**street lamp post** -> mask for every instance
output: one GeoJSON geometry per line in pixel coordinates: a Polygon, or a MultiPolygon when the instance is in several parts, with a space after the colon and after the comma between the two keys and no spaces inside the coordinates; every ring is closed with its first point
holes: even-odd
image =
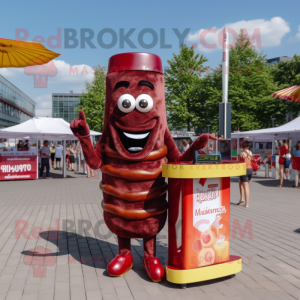
{"type": "Polygon", "coordinates": [[[223,135],[225,139],[231,139],[231,103],[228,102],[228,91],[229,69],[229,49],[228,32],[227,28],[223,28],[223,40],[222,63],[222,101],[219,105],[219,132],[223,135]]]}
{"type": "Polygon", "coordinates": [[[210,133],[209,128],[211,125],[207,125],[208,129],[208,133],[210,133]]]}
{"type": "Polygon", "coordinates": [[[272,122],[272,126],[274,129],[274,120],[276,120],[276,118],[271,118],[272,122]]]}

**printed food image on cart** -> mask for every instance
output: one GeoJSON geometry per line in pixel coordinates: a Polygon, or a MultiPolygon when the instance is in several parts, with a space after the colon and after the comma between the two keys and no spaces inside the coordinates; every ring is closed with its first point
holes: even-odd
{"type": "Polygon", "coordinates": [[[223,178],[212,178],[208,179],[193,179],[193,232],[191,244],[192,246],[190,250],[191,257],[197,257],[190,261],[189,267],[196,268],[229,261],[230,229],[229,231],[230,210],[229,212],[230,205],[229,188],[229,181],[223,178]]]}

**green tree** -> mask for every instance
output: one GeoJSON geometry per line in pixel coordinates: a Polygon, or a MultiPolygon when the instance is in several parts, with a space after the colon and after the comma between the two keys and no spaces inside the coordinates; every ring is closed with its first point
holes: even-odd
{"type": "Polygon", "coordinates": [[[188,47],[183,44],[179,54],[177,55],[173,53],[173,58],[168,61],[169,67],[165,73],[166,98],[167,116],[170,128],[187,128],[188,130],[202,122],[204,115],[195,113],[195,105],[200,105],[199,93],[201,82],[201,73],[203,69],[203,65],[207,60],[203,55],[195,54],[193,47],[188,47]]]}
{"type": "Polygon", "coordinates": [[[289,87],[295,85],[300,85],[300,55],[294,55],[294,56],[291,61],[287,61],[281,62],[273,69],[274,79],[277,83],[283,87],[289,87]]]}
{"type": "Polygon", "coordinates": [[[91,130],[100,131],[101,133],[103,129],[104,117],[105,101],[106,89],[106,85],[105,80],[106,76],[102,70],[100,65],[98,65],[95,71],[94,77],[91,83],[85,81],[85,90],[82,94],[80,98],[80,103],[77,110],[83,110],[86,116],[87,122],[91,130]]]}
{"type": "MultiPolygon", "coordinates": [[[[266,56],[259,52],[241,32],[235,46],[230,49],[229,54],[229,80],[228,101],[232,103],[232,131],[239,129],[243,131],[271,127],[271,118],[275,116],[277,124],[284,124],[286,117],[286,113],[290,112],[294,109],[285,101],[272,97],[272,94],[280,89],[274,80],[274,67],[268,67],[266,64],[266,56]]],[[[222,74],[221,69],[215,70],[204,78],[202,93],[202,98],[207,98],[206,107],[207,119],[214,131],[218,130],[218,113],[219,103],[222,98],[222,74]]]]}

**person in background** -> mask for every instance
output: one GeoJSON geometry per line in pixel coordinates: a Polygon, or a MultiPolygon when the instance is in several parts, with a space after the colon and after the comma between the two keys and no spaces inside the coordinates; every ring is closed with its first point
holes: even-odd
{"type": "Polygon", "coordinates": [[[56,170],[61,170],[61,160],[63,153],[63,148],[60,142],[58,142],[58,144],[55,149],[55,154],[56,166],[56,170]],[[57,166],[58,164],[58,168],[57,166]]]}
{"type": "Polygon", "coordinates": [[[75,161],[76,149],[76,145],[74,144],[72,145],[71,145],[69,149],[70,153],[69,156],[70,164],[69,169],[70,167],[70,171],[75,171],[74,168],[75,161]]]}
{"type": "Polygon", "coordinates": [[[252,163],[253,156],[251,151],[249,149],[250,143],[249,141],[245,141],[241,144],[243,149],[240,154],[241,160],[245,162],[246,164],[246,175],[244,175],[240,176],[239,186],[240,190],[240,201],[236,204],[239,205],[245,203],[245,207],[249,207],[249,203],[250,189],[249,184],[253,174],[252,163]],[[245,201],[243,199],[245,195],[245,201]]]}
{"type": "Polygon", "coordinates": [[[52,170],[54,170],[54,166],[55,154],[55,147],[53,144],[50,151],[51,153],[51,164],[52,170]]]}
{"type": "Polygon", "coordinates": [[[210,151],[215,151],[216,146],[215,148],[215,143],[216,142],[212,141],[208,143],[207,150],[210,151]]]}
{"type": "Polygon", "coordinates": [[[87,166],[84,156],[83,151],[81,145],[80,146],[80,157],[82,162],[84,174],[87,174],[87,166]]]}
{"type": "MultiPolygon", "coordinates": [[[[300,141],[298,141],[296,145],[295,150],[293,150],[293,156],[298,157],[300,157],[300,141]]],[[[298,170],[294,170],[295,172],[295,185],[292,185],[293,188],[297,188],[298,187],[299,179],[300,171],[298,170]]]]}
{"type": "Polygon", "coordinates": [[[289,179],[289,168],[291,161],[289,148],[287,140],[283,140],[283,144],[280,148],[279,159],[279,164],[280,168],[279,172],[280,180],[280,184],[276,187],[282,187],[284,176],[285,174],[286,179],[289,179]]]}
{"type": "MultiPolygon", "coordinates": [[[[282,146],[280,141],[276,142],[278,143],[275,142],[275,150],[278,150],[279,151],[281,146],[282,146]]],[[[276,152],[277,154],[277,151],[276,152]]]]}
{"type": "Polygon", "coordinates": [[[92,175],[93,178],[94,174],[94,170],[92,169],[86,164],[87,176],[89,179],[92,175]]]}
{"type": "Polygon", "coordinates": [[[187,140],[185,139],[182,140],[183,148],[184,153],[189,147],[190,146],[187,140]]]}
{"type": "Polygon", "coordinates": [[[24,147],[23,145],[22,151],[29,151],[30,147],[29,142],[28,140],[25,140],[24,147]]]}
{"type": "MultiPolygon", "coordinates": [[[[88,178],[93,177],[94,177],[94,170],[92,169],[86,164],[87,168],[87,176],[88,178]]],[[[98,143],[94,142],[93,145],[94,150],[96,150],[97,144],[98,143]]]]}
{"type": "Polygon", "coordinates": [[[40,151],[42,147],[39,143],[38,146],[38,158],[39,170],[41,166],[41,152],[40,151]]]}
{"type": "Polygon", "coordinates": [[[43,177],[43,173],[45,166],[46,168],[46,178],[50,178],[49,172],[50,170],[49,160],[51,156],[50,154],[50,150],[48,146],[49,144],[47,140],[45,140],[43,146],[40,151],[41,155],[41,164],[39,176],[41,178],[43,177]]]}
{"type": "Polygon", "coordinates": [[[69,157],[70,153],[69,148],[71,146],[67,145],[66,148],[66,163],[67,169],[68,171],[70,166],[68,165],[70,164],[69,157]]]}
{"type": "Polygon", "coordinates": [[[22,151],[24,146],[23,143],[22,139],[21,141],[20,139],[17,145],[17,151],[22,151]]]}
{"type": "MultiPolygon", "coordinates": [[[[87,175],[88,178],[93,177],[94,177],[94,170],[89,167],[87,163],[86,165],[87,175]]],[[[96,150],[97,144],[96,142],[93,142],[93,146],[94,150],[96,150]]],[[[92,139],[91,140],[92,142],[92,139]]]]}

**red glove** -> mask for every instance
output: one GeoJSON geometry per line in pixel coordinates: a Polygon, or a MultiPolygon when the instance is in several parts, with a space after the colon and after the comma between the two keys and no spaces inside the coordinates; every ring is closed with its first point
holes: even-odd
{"type": "Polygon", "coordinates": [[[75,136],[76,136],[80,139],[85,137],[90,136],[90,130],[88,124],[87,124],[85,115],[83,111],[81,109],[79,112],[79,118],[74,119],[70,124],[70,128],[75,136]]]}
{"type": "Polygon", "coordinates": [[[203,149],[206,145],[209,139],[216,140],[217,138],[209,134],[202,134],[202,135],[198,137],[188,149],[179,157],[179,161],[192,161],[194,156],[195,151],[197,151],[203,149]]]}
{"type": "Polygon", "coordinates": [[[218,139],[210,134],[203,134],[197,138],[192,145],[192,146],[194,150],[198,150],[202,149],[206,146],[209,139],[213,140],[217,140],[218,139]]]}

